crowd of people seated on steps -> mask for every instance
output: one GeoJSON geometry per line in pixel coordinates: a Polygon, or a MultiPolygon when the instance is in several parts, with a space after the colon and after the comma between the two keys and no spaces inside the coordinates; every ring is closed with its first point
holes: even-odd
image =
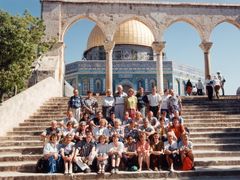
{"type": "Polygon", "coordinates": [[[74,172],[83,172],[87,173],[93,171],[103,174],[107,171],[114,173],[121,171],[139,171],[146,170],[151,171],[172,170],[190,170],[194,169],[193,145],[189,139],[189,130],[184,125],[184,120],[181,114],[182,110],[182,106],[180,97],[176,95],[172,89],[165,89],[163,95],[158,94],[154,86],[151,93],[146,95],[143,88],[139,88],[135,96],[134,89],[130,88],[127,95],[123,90],[123,86],[119,85],[116,92],[113,96],[110,90],[106,90],[106,96],[102,98],[102,103],[98,102],[92,95],[92,91],[88,91],[86,99],[79,96],[77,89],[74,89],[74,95],[69,99],[67,115],[65,119],[60,121],[52,121],[50,126],[41,134],[41,138],[44,142],[43,152],[44,156],[37,162],[37,171],[53,173],[56,172],[62,172],[65,174],[71,174],[74,172]],[[99,110],[98,104],[102,104],[102,111],[99,110]]]}

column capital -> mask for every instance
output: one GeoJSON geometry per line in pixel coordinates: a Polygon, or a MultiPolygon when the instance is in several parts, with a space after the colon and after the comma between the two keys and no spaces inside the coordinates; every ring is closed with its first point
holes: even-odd
{"type": "Polygon", "coordinates": [[[210,50],[213,44],[212,42],[202,42],[199,46],[204,52],[205,53],[209,53],[210,50]]]}
{"type": "Polygon", "coordinates": [[[110,41],[106,40],[104,43],[104,48],[106,52],[108,52],[112,51],[115,45],[115,41],[110,41]]]}
{"type": "Polygon", "coordinates": [[[165,47],[165,43],[167,42],[163,41],[154,41],[152,44],[153,51],[154,50],[156,53],[160,53],[165,47]]]}

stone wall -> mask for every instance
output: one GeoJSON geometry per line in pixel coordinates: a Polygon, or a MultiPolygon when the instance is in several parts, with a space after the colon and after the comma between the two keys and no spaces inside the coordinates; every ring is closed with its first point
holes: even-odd
{"type": "Polygon", "coordinates": [[[17,95],[6,101],[1,104],[0,109],[0,123],[1,127],[0,136],[4,135],[14,127],[17,127],[19,123],[21,123],[36,111],[44,102],[53,97],[57,97],[62,96],[62,88],[59,82],[51,77],[45,79],[17,95]]]}

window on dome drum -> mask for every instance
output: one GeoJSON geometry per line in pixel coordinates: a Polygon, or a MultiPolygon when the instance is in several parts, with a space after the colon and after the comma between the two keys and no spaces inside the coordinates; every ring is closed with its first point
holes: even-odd
{"type": "Polygon", "coordinates": [[[116,51],[114,52],[115,56],[116,61],[117,60],[121,60],[122,58],[122,51],[116,51]]]}
{"type": "Polygon", "coordinates": [[[150,86],[151,89],[151,91],[153,87],[156,86],[156,83],[154,79],[152,79],[151,81],[150,79],[150,84],[151,88],[150,86]]]}
{"type": "Polygon", "coordinates": [[[84,79],[83,82],[83,94],[86,94],[89,89],[90,89],[90,85],[88,80],[86,79],[84,79]]]}
{"type": "Polygon", "coordinates": [[[144,85],[143,80],[138,80],[138,82],[137,86],[138,84],[137,89],[139,89],[140,87],[144,87],[144,85]]]}
{"type": "Polygon", "coordinates": [[[95,91],[98,93],[100,93],[102,89],[101,84],[101,80],[96,80],[95,83],[95,91]]]}

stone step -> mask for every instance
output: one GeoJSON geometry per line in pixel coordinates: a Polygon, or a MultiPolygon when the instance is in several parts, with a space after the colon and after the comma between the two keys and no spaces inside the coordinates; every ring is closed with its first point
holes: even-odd
{"type": "Polygon", "coordinates": [[[22,136],[22,135],[35,136],[39,136],[43,131],[44,130],[40,131],[21,131],[7,132],[7,135],[11,135],[9,136],[13,135],[17,135],[22,136]]]}
{"type": "Polygon", "coordinates": [[[198,110],[200,111],[195,110],[197,111],[188,112],[184,112],[183,111],[182,116],[187,115],[209,115],[207,116],[211,115],[209,116],[214,115],[240,115],[240,111],[204,111],[198,110]]]}
{"type": "Polygon", "coordinates": [[[42,156],[42,154],[30,155],[23,155],[19,153],[20,154],[15,153],[15,154],[10,153],[6,155],[1,155],[0,153],[0,162],[7,162],[14,161],[18,162],[25,161],[33,161],[37,162],[39,158],[40,159],[42,156]]]}
{"type": "Polygon", "coordinates": [[[21,128],[26,127],[27,128],[28,127],[29,129],[30,125],[32,127],[50,127],[50,122],[52,121],[46,122],[39,122],[35,121],[37,122],[27,122],[21,123],[20,122],[19,127],[23,127],[21,128]]]}
{"type": "Polygon", "coordinates": [[[27,135],[23,136],[19,136],[11,135],[13,136],[0,137],[0,141],[11,140],[18,141],[22,141],[35,140],[39,140],[40,138],[40,136],[25,136],[27,135]]]}
{"type": "MultiPolygon", "coordinates": [[[[16,141],[12,140],[14,141],[5,140],[5,141],[0,142],[0,146],[6,146],[4,147],[13,146],[42,146],[43,144],[43,142],[39,140],[35,140],[34,142],[34,140],[28,141],[16,141]]],[[[41,137],[37,138],[40,139],[40,138],[41,137]]]]}
{"type": "Polygon", "coordinates": [[[217,118],[213,119],[209,118],[185,118],[184,116],[184,123],[188,124],[189,123],[209,123],[211,122],[216,124],[221,123],[238,123],[240,119],[240,118],[227,118],[227,120],[223,118],[217,118]]]}
{"type": "Polygon", "coordinates": [[[195,137],[200,138],[219,138],[234,137],[240,137],[240,132],[227,132],[229,133],[223,132],[190,132],[190,137],[193,138],[197,138],[195,137]]]}
{"type": "Polygon", "coordinates": [[[197,128],[191,127],[190,129],[189,127],[190,133],[193,132],[216,132],[214,131],[226,133],[231,132],[240,132],[240,127],[233,128],[215,127],[202,127],[204,128],[200,127],[195,127],[197,128]]]}
{"type": "Polygon", "coordinates": [[[223,123],[212,123],[214,122],[206,123],[198,123],[194,121],[194,123],[187,122],[187,124],[184,120],[184,126],[189,127],[187,128],[198,127],[200,128],[201,127],[209,128],[207,127],[227,127],[225,128],[234,127],[240,127],[240,122],[235,122],[231,123],[227,122],[223,123]]]}
{"type": "Polygon", "coordinates": [[[45,118],[52,119],[58,119],[56,118],[61,119],[62,119],[66,117],[66,115],[32,115],[34,116],[30,116],[29,119],[33,118],[34,119],[39,119],[44,118],[47,119],[45,118]]]}
{"type": "Polygon", "coordinates": [[[211,157],[209,158],[216,157],[220,158],[223,157],[238,157],[239,159],[240,155],[240,151],[219,151],[203,150],[196,150],[194,149],[193,151],[195,159],[196,158],[206,158],[211,157]]]}
{"type": "Polygon", "coordinates": [[[0,177],[4,178],[4,180],[20,179],[29,180],[49,180],[53,179],[62,180],[67,180],[76,179],[83,180],[102,179],[106,179],[113,180],[117,179],[121,180],[128,179],[137,179],[141,180],[148,179],[178,179],[187,180],[191,179],[198,180],[204,180],[208,179],[210,180],[223,179],[225,178],[229,180],[236,180],[240,178],[240,166],[201,166],[196,168],[196,170],[192,171],[174,171],[170,173],[167,171],[162,171],[158,172],[152,171],[147,171],[143,170],[142,172],[118,171],[120,172],[117,174],[111,174],[107,172],[103,175],[99,175],[94,172],[88,174],[80,173],[75,173],[70,176],[65,175],[60,173],[50,174],[35,173],[13,172],[7,171],[9,172],[0,172],[0,177]]]}
{"type": "Polygon", "coordinates": [[[192,138],[192,135],[190,139],[194,144],[197,143],[207,143],[222,144],[227,144],[240,143],[240,137],[232,137],[216,138],[192,138]]]}
{"type": "Polygon", "coordinates": [[[29,154],[27,155],[35,154],[39,154],[43,153],[43,146],[10,146],[8,147],[0,147],[0,152],[1,154],[6,153],[20,153],[25,155],[29,154]]]}
{"type": "Polygon", "coordinates": [[[240,157],[210,157],[206,158],[194,158],[195,162],[195,165],[198,166],[221,166],[225,165],[223,166],[232,165],[230,166],[240,165],[240,157]]]}
{"type": "Polygon", "coordinates": [[[5,162],[1,162],[0,165],[0,172],[3,171],[12,171],[17,172],[15,171],[22,172],[35,172],[36,161],[35,160],[33,161],[19,161],[5,162]]]}
{"type": "Polygon", "coordinates": [[[58,117],[61,116],[65,116],[66,118],[66,112],[59,112],[61,113],[57,112],[51,111],[53,112],[37,112],[32,115],[35,116],[40,116],[45,117],[54,116],[58,117]]]}
{"type": "Polygon", "coordinates": [[[215,144],[206,143],[202,144],[194,144],[194,150],[209,150],[224,151],[240,151],[240,145],[239,143],[227,144],[215,144]]]}
{"type": "Polygon", "coordinates": [[[42,112],[47,112],[45,113],[52,112],[59,112],[60,113],[65,112],[66,115],[67,109],[63,108],[54,108],[48,107],[50,108],[41,108],[36,111],[37,112],[41,113],[42,112]]]}
{"type": "Polygon", "coordinates": [[[34,123],[39,122],[49,122],[50,125],[51,121],[55,120],[57,121],[61,121],[64,119],[62,118],[37,118],[39,119],[33,118],[28,119],[23,121],[27,123],[30,122],[36,122],[34,123]]]}
{"type": "Polygon", "coordinates": [[[46,128],[50,127],[48,123],[48,126],[39,126],[41,125],[37,126],[32,126],[28,127],[30,126],[22,127],[24,126],[13,128],[14,133],[15,132],[19,132],[22,131],[27,132],[32,131],[36,131],[36,132],[45,130],[46,128]]]}
{"type": "Polygon", "coordinates": [[[194,115],[190,115],[186,114],[182,115],[184,119],[185,118],[193,118],[191,119],[197,118],[195,119],[202,118],[212,118],[210,119],[223,118],[227,119],[230,118],[239,118],[240,120],[240,114],[232,115],[233,114],[226,115],[214,113],[216,114],[213,114],[205,115],[207,114],[199,114],[201,113],[194,115]]]}

